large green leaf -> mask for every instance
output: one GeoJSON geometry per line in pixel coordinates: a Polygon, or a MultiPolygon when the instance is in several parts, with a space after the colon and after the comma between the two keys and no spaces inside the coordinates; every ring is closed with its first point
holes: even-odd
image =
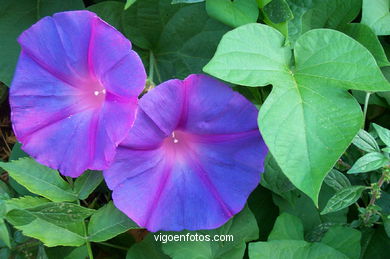
{"type": "Polygon", "coordinates": [[[324,178],[348,146],[362,125],[362,114],[358,102],[345,90],[352,89],[371,91],[381,91],[390,90],[390,85],[382,74],[370,52],[357,42],[344,34],[330,29],[318,29],[307,32],[297,40],[294,50],[294,66],[290,65],[292,53],[284,44],[284,37],[277,31],[269,26],[257,24],[248,24],[240,27],[224,35],[212,60],[204,67],[204,71],[223,80],[240,85],[253,86],[274,85],[273,90],[261,108],[259,115],[259,127],[266,143],[279,166],[295,186],[307,194],[317,203],[319,191],[324,178]]]}
{"type": "Polygon", "coordinates": [[[275,241],[253,243],[249,244],[249,258],[252,259],[266,258],[269,259],[312,259],[314,258],[319,259],[348,259],[348,257],[340,252],[324,244],[320,243],[309,243],[305,241],[299,240],[273,240],[275,241]]]}
{"type": "Polygon", "coordinates": [[[0,167],[8,171],[9,175],[19,183],[28,189],[29,191],[47,198],[53,201],[75,201],[78,197],[72,190],[71,186],[67,182],[62,179],[57,171],[42,165],[30,158],[21,158],[23,159],[16,160],[6,163],[0,162],[0,167]]]}
{"type": "Polygon", "coordinates": [[[329,229],[321,240],[321,243],[324,243],[348,256],[351,259],[358,259],[360,255],[360,251],[361,249],[360,244],[361,234],[358,230],[348,227],[338,226],[334,226],[329,229]]]}
{"type": "Polygon", "coordinates": [[[390,14],[389,10],[390,6],[390,0],[363,0],[363,5],[362,18],[361,23],[368,25],[377,35],[390,35],[390,14]]]}
{"type": "Polygon", "coordinates": [[[375,58],[379,66],[389,66],[390,64],[387,58],[383,48],[380,42],[374,32],[371,28],[364,24],[356,23],[352,23],[346,25],[341,28],[341,31],[352,37],[368,49],[372,54],[375,58]]]}
{"type": "Polygon", "coordinates": [[[230,1],[222,0],[206,0],[206,9],[208,14],[212,17],[228,25],[233,27],[237,27],[245,24],[252,23],[256,22],[259,15],[259,11],[256,0],[234,0],[230,1]]]}
{"type": "Polygon", "coordinates": [[[99,242],[107,240],[112,238],[130,229],[136,229],[140,227],[124,214],[117,209],[115,207],[112,202],[111,202],[106,205],[98,210],[91,218],[88,228],[89,240],[95,242],[99,242]]]}
{"type": "Polygon", "coordinates": [[[298,39],[300,35],[314,28],[321,28],[323,27],[336,29],[354,20],[354,18],[358,15],[361,8],[361,0],[304,0],[306,1],[298,0],[287,0],[294,16],[294,18],[288,22],[288,33],[290,42],[294,42],[298,39]]]}
{"type": "Polygon", "coordinates": [[[45,16],[53,14],[53,13],[67,10],[80,9],[84,9],[83,0],[70,0],[66,1],[60,0],[20,0],[16,1],[12,0],[1,0],[0,4],[0,80],[6,84],[10,85],[20,49],[18,44],[16,41],[17,37],[25,30],[39,19],[45,16]]]}
{"type": "Polygon", "coordinates": [[[161,246],[163,244],[160,242],[156,242],[155,238],[155,234],[151,233],[149,233],[145,239],[140,242],[135,244],[131,246],[127,253],[126,259],[168,259],[172,258],[163,253],[161,246]]]}
{"type": "Polygon", "coordinates": [[[123,19],[123,25],[126,36],[137,46],[144,49],[149,50],[149,58],[154,64],[153,80],[157,83],[173,78],[183,78],[192,73],[197,73],[201,72],[202,67],[206,64],[213,54],[220,39],[225,32],[230,28],[209,17],[206,12],[204,3],[199,3],[188,5],[171,5],[170,0],[143,0],[138,1],[125,11],[123,19]]]}
{"type": "Polygon", "coordinates": [[[282,213],[277,219],[274,225],[273,229],[268,238],[268,241],[275,240],[303,240],[304,238],[304,229],[303,225],[301,221],[298,217],[286,213],[282,213]]]}
{"type": "MultiPolygon", "coordinates": [[[[234,237],[234,240],[230,242],[225,241],[203,242],[189,242],[184,241],[163,243],[162,246],[164,252],[173,258],[177,259],[200,258],[242,258],[244,254],[247,242],[254,240],[258,238],[258,230],[255,218],[247,206],[243,211],[238,214],[220,228],[214,230],[196,231],[197,234],[210,235],[210,239],[217,235],[229,235],[234,237]]],[[[187,234],[194,235],[194,232],[184,232],[167,233],[174,234],[187,234]]]]}
{"type": "Polygon", "coordinates": [[[95,13],[102,19],[108,23],[113,26],[118,30],[122,31],[122,22],[121,24],[124,7],[124,3],[123,3],[116,1],[105,1],[87,7],[89,8],[86,9],[95,13]]]}

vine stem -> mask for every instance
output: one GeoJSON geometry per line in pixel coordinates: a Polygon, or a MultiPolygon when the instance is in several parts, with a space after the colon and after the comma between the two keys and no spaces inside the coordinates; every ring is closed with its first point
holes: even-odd
{"type": "Polygon", "coordinates": [[[128,248],[121,246],[116,245],[104,242],[100,242],[97,244],[99,244],[110,247],[115,248],[121,250],[127,251],[128,249],[128,248]]]}
{"type": "Polygon", "coordinates": [[[154,83],[153,79],[154,75],[154,71],[155,61],[154,56],[151,50],[149,52],[149,73],[148,77],[152,83],[154,83]]]}
{"type": "Polygon", "coordinates": [[[94,259],[94,258],[90,242],[88,240],[87,234],[87,230],[86,225],[84,219],[83,221],[83,226],[85,238],[86,245],[88,253],[89,259],[94,259]]]}
{"type": "Polygon", "coordinates": [[[366,119],[367,113],[369,101],[371,93],[370,92],[366,92],[364,107],[363,116],[363,128],[364,130],[366,119]]]}
{"type": "MultiPolygon", "coordinates": [[[[378,189],[373,189],[371,198],[367,207],[369,207],[375,204],[377,197],[378,192],[381,192],[381,188],[385,181],[386,177],[386,173],[384,172],[383,172],[380,178],[377,183],[378,187],[378,189]]],[[[371,212],[370,212],[366,214],[364,218],[364,222],[367,223],[370,218],[372,214],[371,212]]]]}

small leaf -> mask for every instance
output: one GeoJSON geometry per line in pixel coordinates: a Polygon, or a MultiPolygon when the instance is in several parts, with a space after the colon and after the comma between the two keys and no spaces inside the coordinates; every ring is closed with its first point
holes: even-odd
{"type": "Polygon", "coordinates": [[[91,171],[89,170],[76,179],[73,189],[76,194],[78,195],[78,199],[83,200],[87,198],[97,187],[102,182],[103,178],[102,172],[100,171],[91,171]]]}
{"type": "Polygon", "coordinates": [[[382,167],[389,163],[389,159],[382,154],[382,153],[377,152],[373,152],[365,155],[357,160],[352,167],[352,168],[346,173],[351,174],[361,173],[373,171],[382,167]]]}
{"type": "Polygon", "coordinates": [[[89,240],[95,242],[99,242],[107,240],[112,238],[130,229],[136,229],[140,228],[139,226],[124,214],[115,207],[112,202],[111,202],[106,205],[98,210],[91,218],[88,226],[89,240]]]}
{"type": "Polygon", "coordinates": [[[390,153],[390,147],[386,147],[382,149],[383,152],[390,153]]]}
{"type": "Polygon", "coordinates": [[[51,222],[57,225],[68,224],[68,223],[79,222],[84,219],[90,216],[94,213],[94,210],[82,207],[82,206],[72,203],[60,203],[50,202],[41,205],[26,209],[29,212],[38,218],[40,218],[46,221],[51,222]]]}
{"type": "Polygon", "coordinates": [[[268,241],[275,240],[304,240],[304,228],[300,219],[297,217],[287,213],[283,213],[277,218],[271,233],[270,234],[268,238],[268,241]]]}
{"type": "Polygon", "coordinates": [[[347,177],[342,173],[335,169],[332,169],[327,175],[324,180],[325,183],[336,191],[338,191],[351,186],[351,184],[347,177]]]}
{"type": "Polygon", "coordinates": [[[367,131],[361,129],[352,141],[353,144],[357,147],[364,151],[369,152],[379,152],[380,150],[378,145],[374,137],[370,135],[367,131]]]}
{"type": "Polygon", "coordinates": [[[72,190],[70,185],[60,177],[59,173],[55,170],[49,168],[38,163],[30,158],[24,158],[6,163],[0,162],[0,166],[9,173],[9,175],[15,179],[19,183],[25,187],[30,191],[34,193],[42,196],[54,201],[60,202],[61,201],[73,201],[77,200],[77,196],[72,190]]]}
{"type": "Polygon", "coordinates": [[[329,200],[324,209],[322,210],[321,215],[323,215],[329,213],[338,211],[347,207],[351,205],[357,201],[360,197],[362,193],[367,187],[363,186],[350,186],[339,191],[332,197],[329,200]]]}
{"type": "Polygon", "coordinates": [[[126,3],[124,7],[125,10],[129,8],[130,6],[136,2],[136,0],[126,0],[126,3]]]}
{"type": "Polygon", "coordinates": [[[11,243],[8,229],[3,219],[1,217],[0,220],[0,241],[3,241],[7,247],[11,248],[11,243]]]}
{"type": "Polygon", "coordinates": [[[293,17],[292,11],[290,9],[288,3],[284,0],[272,0],[263,7],[263,11],[266,17],[273,23],[282,23],[292,19],[293,17]]]}
{"type": "Polygon", "coordinates": [[[206,10],[209,16],[230,26],[234,27],[238,27],[245,24],[252,23],[256,22],[259,15],[259,11],[258,6],[255,0],[236,0],[232,1],[220,0],[206,0],[206,10]]]}
{"type": "Polygon", "coordinates": [[[83,230],[82,222],[80,222],[69,224],[65,224],[57,225],[51,222],[42,219],[35,216],[30,212],[26,210],[17,210],[17,209],[9,212],[6,216],[6,220],[12,224],[15,228],[21,230],[25,236],[33,237],[42,241],[45,245],[50,247],[55,246],[80,246],[85,243],[85,239],[82,234],[83,230]]]}
{"type": "Polygon", "coordinates": [[[390,147],[390,130],[382,127],[374,123],[372,124],[378,134],[379,138],[383,141],[386,146],[390,147]]]}
{"type": "Polygon", "coordinates": [[[385,231],[388,237],[390,238],[390,215],[384,215],[383,218],[383,222],[385,231]]]}

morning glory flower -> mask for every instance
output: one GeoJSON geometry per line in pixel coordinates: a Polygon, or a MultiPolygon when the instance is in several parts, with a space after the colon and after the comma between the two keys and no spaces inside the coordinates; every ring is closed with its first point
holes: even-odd
{"type": "Polygon", "coordinates": [[[22,48],[10,92],[10,100],[13,126],[16,137],[23,144],[22,149],[41,163],[55,169],[59,169],[61,173],[68,176],[77,177],[86,169],[93,169],[97,170],[106,168],[114,157],[116,147],[124,138],[133,124],[138,103],[137,98],[142,91],[146,80],[146,75],[140,58],[131,48],[131,43],[117,30],[89,11],[70,11],[43,18],[21,34],[18,40],[22,48]]]}
{"type": "Polygon", "coordinates": [[[170,80],[154,88],[141,98],[137,118],[128,135],[118,148],[117,153],[112,164],[104,173],[107,184],[113,191],[113,199],[116,206],[139,225],[151,231],[166,230],[178,231],[184,229],[193,230],[217,228],[243,208],[249,195],[259,182],[267,149],[258,130],[257,121],[257,110],[254,105],[223,83],[205,75],[191,75],[184,80],[170,80]]]}

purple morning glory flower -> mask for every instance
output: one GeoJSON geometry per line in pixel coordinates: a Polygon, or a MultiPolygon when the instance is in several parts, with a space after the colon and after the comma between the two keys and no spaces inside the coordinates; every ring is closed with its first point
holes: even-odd
{"type": "Polygon", "coordinates": [[[22,48],[10,92],[10,100],[13,126],[16,137],[23,144],[22,148],[39,162],[55,169],[59,169],[62,174],[74,177],[79,176],[85,169],[93,169],[97,170],[107,168],[114,156],[116,147],[124,138],[133,124],[138,103],[137,98],[144,88],[146,76],[140,57],[131,49],[131,43],[117,30],[89,11],[71,11],[56,14],[52,17],[45,17],[21,34],[18,40],[22,48]]]}
{"type": "Polygon", "coordinates": [[[113,198],[115,205],[137,223],[151,231],[166,230],[178,231],[184,229],[193,230],[217,228],[243,208],[249,195],[259,182],[267,149],[258,130],[257,121],[257,109],[241,95],[233,91],[225,84],[205,75],[191,75],[184,80],[170,80],[151,90],[140,101],[138,115],[133,127],[126,138],[120,145],[112,164],[104,173],[107,184],[113,191],[113,198]]]}

